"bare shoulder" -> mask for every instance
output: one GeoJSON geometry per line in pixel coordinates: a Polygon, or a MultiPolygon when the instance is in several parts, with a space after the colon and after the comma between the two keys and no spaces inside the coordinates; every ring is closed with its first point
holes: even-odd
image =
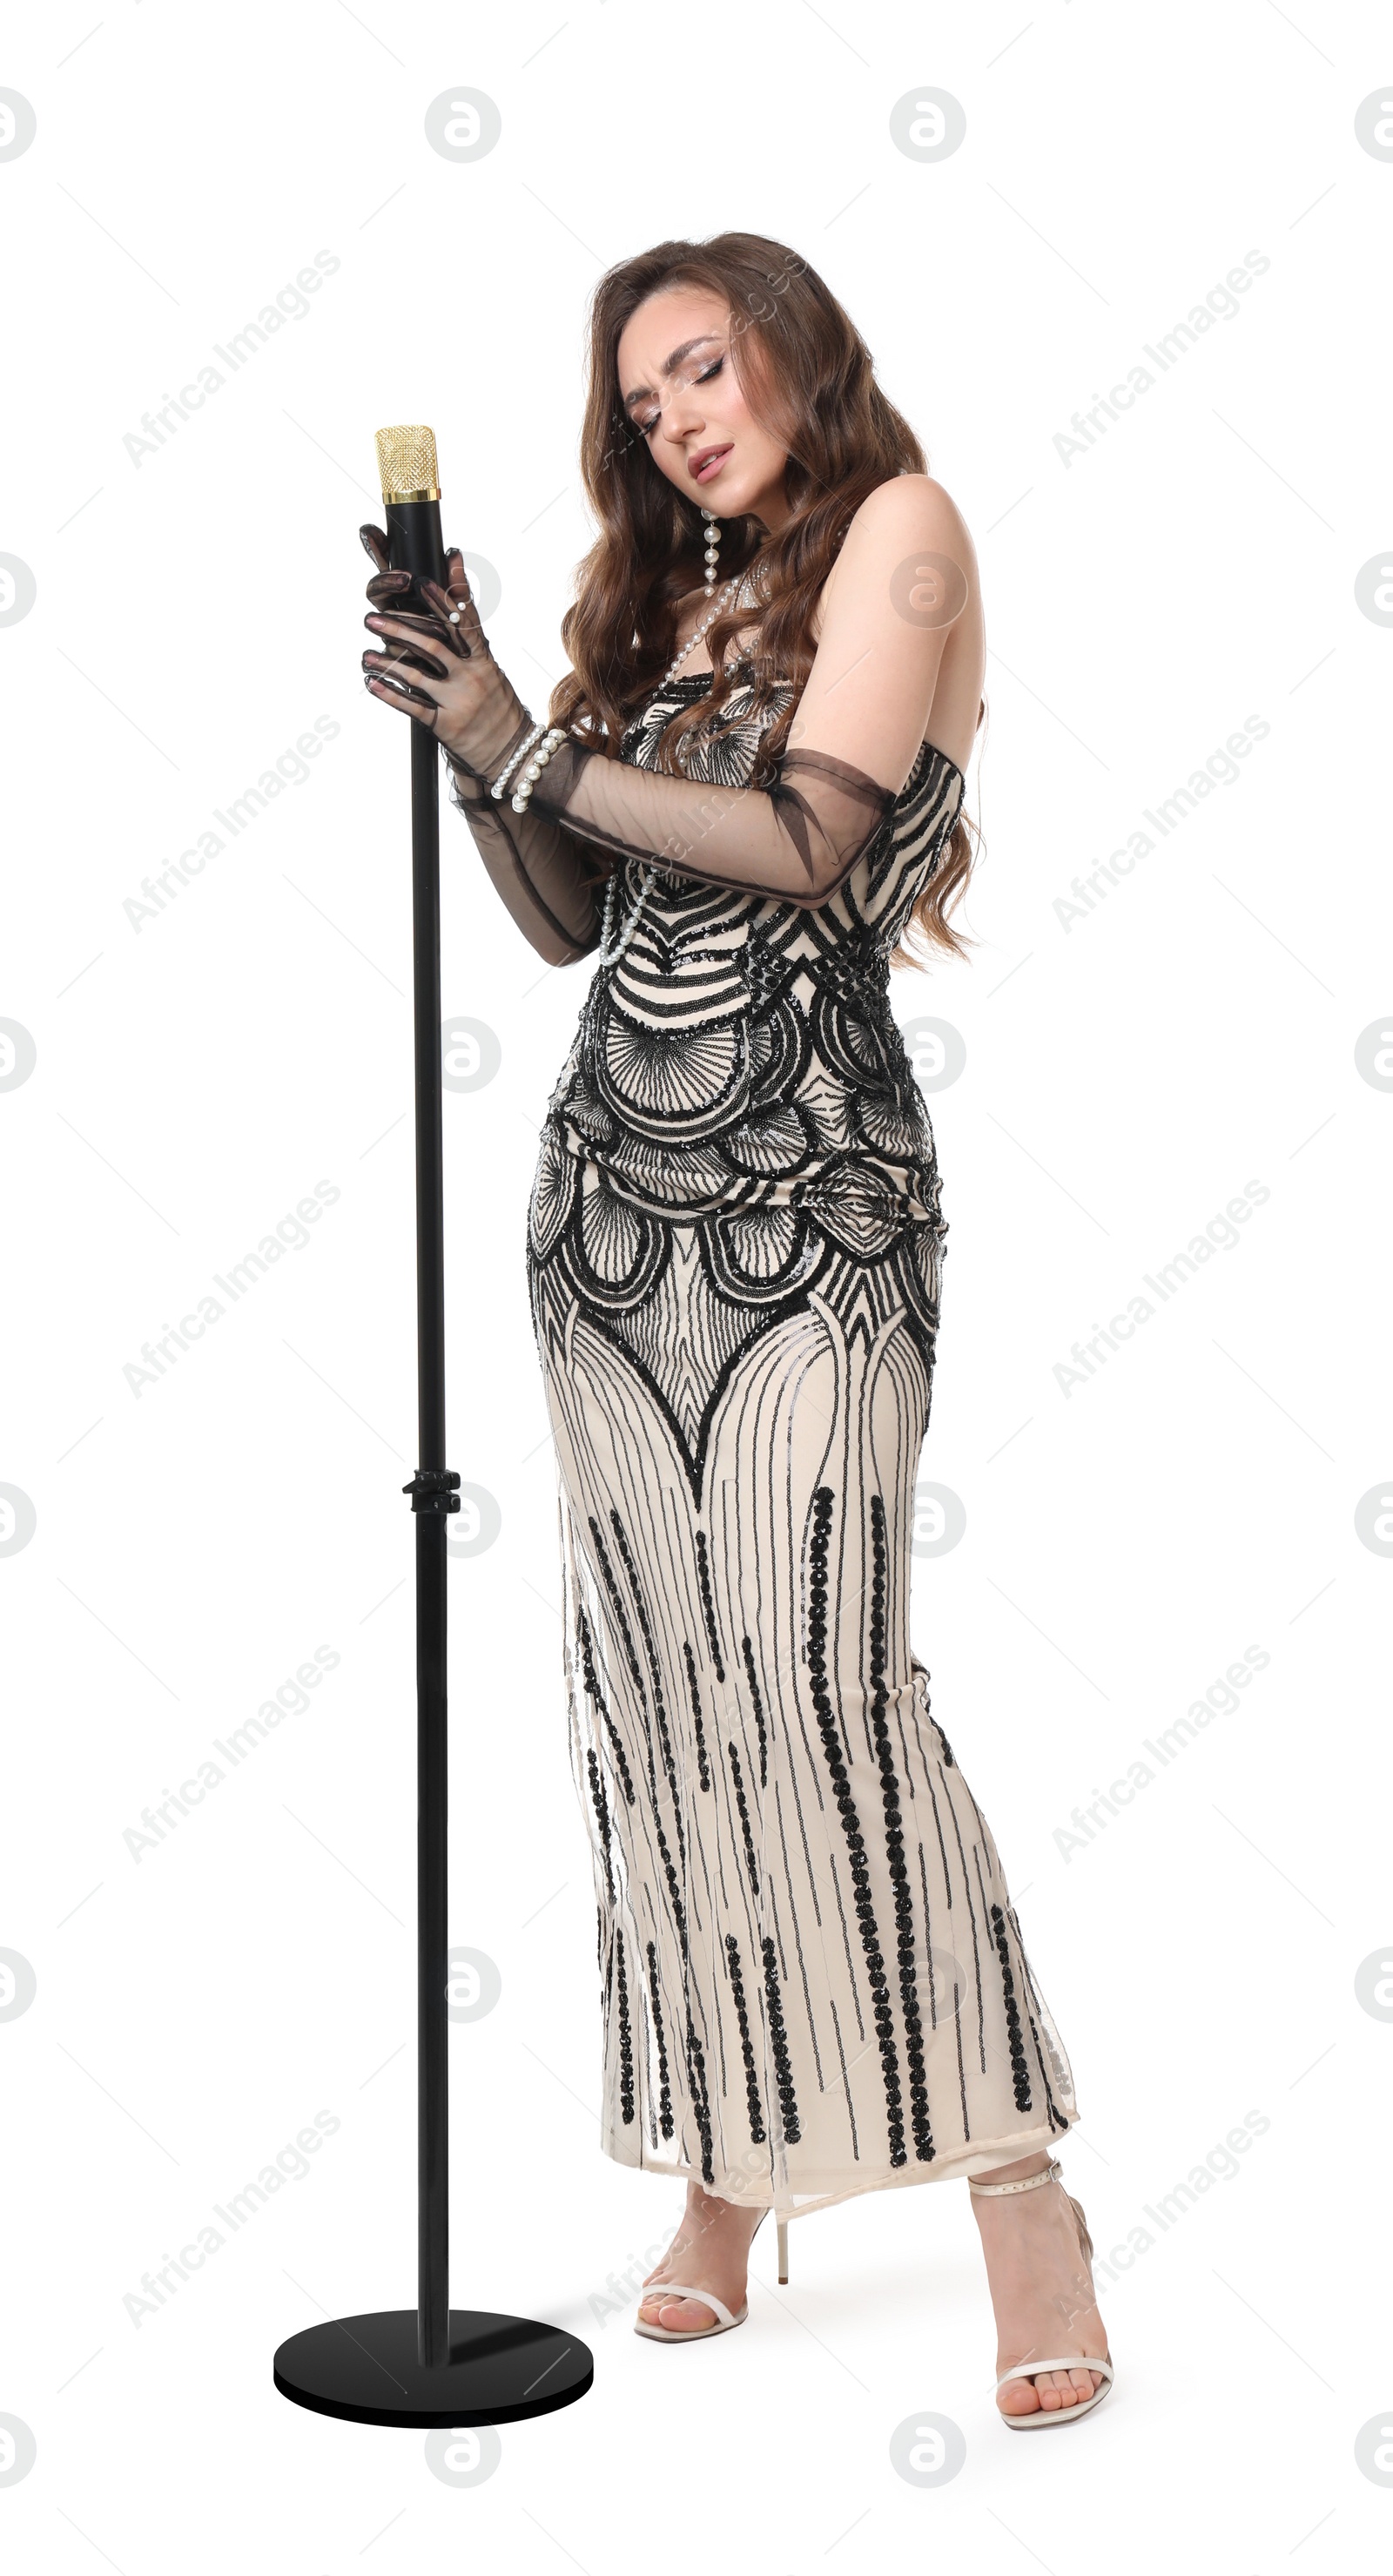
{"type": "Polygon", "coordinates": [[[904,567],[908,578],[915,558],[938,556],[957,566],[961,582],[949,582],[963,604],[981,595],[976,554],[966,523],[947,489],[932,476],[915,472],[894,476],[874,488],[854,513],[820,596],[814,618],[814,634],[820,637],[824,614],[831,607],[842,576],[846,575],[848,601],[874,594],[883,596],[883,588],[904,567]]]}
{"type": "Polygon", "coordinates": [[[976,559],[969,530],[955,501],[940,481],[927,474],[912,472],[894,476],[873,489],[851,519],[842,551],[856,556],[881,555],[898,547],[903,554],[922,547],[949,554],[968,572],[976,559]]]}

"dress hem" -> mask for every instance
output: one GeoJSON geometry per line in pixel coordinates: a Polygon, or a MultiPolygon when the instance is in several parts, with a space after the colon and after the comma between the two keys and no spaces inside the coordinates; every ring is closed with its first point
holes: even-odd
{"type": "MultiPolygon", "coordinates": [[[[904,2168],[840,2182],[833,2188],[805,2190],[797,2199],[785,2202],[769,2191],[765,2177],[735,2191],[716,2183],[701,2184],[707,2194],[746,2208],[775,2209],[784,2220],[807,2214],[880,2190],[965,2178],[1017,2161],[1044,2148],[1053,2148],[1080,2122],[1077,2110],[1070,2115],[1065,2132],[1047,2122],[1005,2138],[974,2143],[924,2163],[912,2160],[904,2168]]],[[[617,2152],[615,2145],[602,2140],[602,2150],[614,2163],[672,2180],[702,2182],[700,2168],[688,2162],[656,2163],[645,2154],[636,2160],[617,2152]]]]}

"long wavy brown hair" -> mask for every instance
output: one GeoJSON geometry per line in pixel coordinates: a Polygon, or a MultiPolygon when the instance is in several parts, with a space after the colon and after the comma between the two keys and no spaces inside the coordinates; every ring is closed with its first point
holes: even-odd
{"type": "MultiPolygon", "coordinates": [[[[637,307],[662,288],[693,285],[725,298],[731,317],[731,357],[751,411],[788,452],[784,489],[792,515],[775,535],[750,516],[721,520],[721,574],[752,571],[756,606],[731,607],[706,633],[714,672],[707,696],[675,713],[655,747],[658,767],[676,772],[679,737],[719,716],[740,665],[722,666],[730,639],[755,628],[742,660],[756,683],[749,713],[769,709],[778,680],[793,682],[791,701],[764,734],[750,784],[769,784],[814,658],[811,619],[851,519],[871,490],[900,472],[929,470],[920,440],[875,382],[872,356],[842,305],[802,257],[766,236],[728,231],[703,242],[673,239],[615,265],[600,280],[591,305],[588,388],[581,442],[582,479],[601,534],[576,570],[576,597],[561,626],[572,670],[551,694],[550,721],[597,738],[597,748],[615,758],[632,712],[663,676],[676,650],[679,601],[703,580],[705,529],[700,507],[663,476],[644,438],[619,407],[618,340],[637,307]]],[[[967,953],[946,915],[961,898],[982,837],[975,819],[959,815],[942,857],[905,925],[933,947],[967,953]]],[[[900,944],[891,964],[922,966],[929,956],[900,944]]],[[[598,877],[614,864],[595,852],[598,877]]]]}

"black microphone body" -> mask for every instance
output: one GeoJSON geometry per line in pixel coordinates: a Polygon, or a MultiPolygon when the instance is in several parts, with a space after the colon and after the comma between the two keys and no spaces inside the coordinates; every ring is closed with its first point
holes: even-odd
{"type": "Polygon", "coordinates": [[[392,498],[384,501],[390,565],[393,570],[406,570],[412,577],[412,592],[402,604],[414,613],[431,614],[421,590],[428,580],[444,585],[446,569],[439,498],[402,500],[392,498]]]}

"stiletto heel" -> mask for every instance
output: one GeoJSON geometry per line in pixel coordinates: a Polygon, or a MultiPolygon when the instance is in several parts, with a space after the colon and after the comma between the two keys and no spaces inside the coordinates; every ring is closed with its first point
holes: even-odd
{"type": "MultiPolygon", "coordinates": [[[[994,2397],[1010,2382],[1017,2379],[1035,2381],[1039,2376],[1055,2371],[1087,2370],[1101,2375],[1102,2384],[1088,2396],[1067,2406],[1045,2409],[1041,2403],[1034,2412],[1022,2415],[1003,2413],[998,2405],[996,2412],[1009,2429],[1031,2429],[1066,2422],[1082,2416],[1101,2403],[1113,2383],[1114,2371],[1108,2351],[1100,2358],[1086,2355],[1059,2356],[1023,2363],[1006,2372],[995,2382],[994,2397]]],[[[969,2176],[969,2189],[975,2196],[1005,2196],[1037,2188],[1062,2176],[1062,2168],[1053,2160],[1038,2174],[1003,2184],[980,2183],[969,2176]]],[[[1081,2252],[1091,2274],[1093,2246],[1082,2205],[1065,2190],[1064,2196],[1072,2212],[1081,2252]]]]}
{"type": "Polygon", "coordinates": [[[787,2220],[781,2216],[777,2218],[778,2278],[780,2285],[788,2285],[788,2251],[787,2220]]]}

